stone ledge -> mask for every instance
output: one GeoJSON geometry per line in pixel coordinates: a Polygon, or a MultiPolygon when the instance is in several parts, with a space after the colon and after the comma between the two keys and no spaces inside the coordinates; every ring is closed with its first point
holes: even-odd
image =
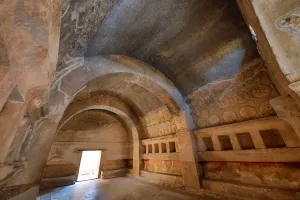
{"type": "Polygon", "coordinates": [[[125,177],[127,175],[128,171],[127,167],[126,169],[108,170],[110,171],[106,170],[108,171],[101,171],[101,178],[103,179],[107,179],[119,177],[125,177]]]}
{"type": "Polygon", "coordinates": [[[257,187],[250,185],[237,184],[233,183],[217,181],[204,179],[202,183],[203,188],[215,193],[229,196],[230,197],[239,198],[243,197],[243,199],[248,200],[266,199],[271,200],[294,200],[299,198],[299,191],[298,193],[293,191],[287,191],[267,188],[257,187]]]}
{"type": "MultiPolygon", "coordinates": [[[[39,187],[37,186],[35,186],[31,188],[23,193],[18,194],[20,195],[15,196],[9,200],[35,200],[38,195],[39,191],[39,187]]],[[[38,200],[40,200],[39,198],[38,200]]]]}
{"type": "Polygon", "coordinates": [[[273,129],[279,127],[285,127],[286,123],[282,120],[276,116],[270,116],[272,117],[268,117],[257,119],[256,119],[240,122],[229,124],[212,127],[200,129],[193,131],[194,136],[207,137],[205,136],[220,135],[227,134],[229,135],[234,134],[237,132],[251,132],[251,130],[258,130],[273,129]]]}
{"type": "Polygon", "coordinates": [[[128,169],[128,171],[126,175],[126,177],[128,177],[132,178],[133,176],[133,169],[128,169]]]}
{"type": "Polygon", "coordinates": [[[30,200],[33,199],[33,198],[24,198],[25,196],[27,197],[27,195],[32,197],[34,196],[34,199],[35,199],[37,192],[38,194],[39,187],[35,185],[31,184],[24,184],[20,185],[17,185],[5,187],[0,187],[0,200],[9,200],[7,199],[13,200],[11,199],[17,200],[21,200],[26,199],[30,200]],[[22,196],[23,198],[21,198],[22,196]],[[33,195],[32,194],[33,192],[33,195]]]}
{"type": "Polygon", "coordinates": [[[244,150],[240,150],[218,151],[212,151],[198,152],[199,161],[226,161],[249,162],[300,162],[300,158],[299,156],[300,152],[300,148],[275,148],[273,149],[262,149],[244,150]]]}
{"type": "Polygon", "coordinates": [[[41,180],[41,184],[40,186],[41,190],[52,188],[65,186],[74,184],[76,181],[76,177],[75,175],[71,175],[71,176],[60,177],[48,178],[44,178],[41,180]]]}
{"type": "Polygon", "coordinates": [[[180,160],[179,155],[179,153],[150,153],[146,154],[143,154],[142,157],[143,159],[156,160],[180,160]]]}

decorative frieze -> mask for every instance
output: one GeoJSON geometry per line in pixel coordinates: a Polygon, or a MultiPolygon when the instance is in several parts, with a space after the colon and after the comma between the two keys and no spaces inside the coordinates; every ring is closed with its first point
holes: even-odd
{"type": "Polygon", "coordinates": [[[282,147],[300,147],[300,141],[292,127],[288,123],[283,120],[276,117],[267,118],[238,123],[203,129],[196,130],[194,133],[198,147],[198,151],[203,152],[210,151],[241,150],[245,150],[250,148],[257,149],[273,148],[282,147]]]}
{"type": "Polygon", "coordinates": [[[155,137],[157,138],[146,139],[142,140],[142,145],[146,147],[144,148],[146,152],[143,153],[148,154],[159,154],[170,153],[174,153],[178,151],[177,144],[178,141],[176,136],[174,135],[167,135],[169,136],[155,137]]]}
{"type": "Polygon", "coordinates": [[[241,72],[232,77],[212,82],[203,87],[200,88],[188,96],[188,101],[191,105],[193,118],[196,124],[199,128],[204,128],[222,125],[266,117],[274,115],[276,114],[270,105],[269,100],[278,96],[277,90],[275,88],[269,77],[262,61],[258,59],[246,65],[241,72]]]}

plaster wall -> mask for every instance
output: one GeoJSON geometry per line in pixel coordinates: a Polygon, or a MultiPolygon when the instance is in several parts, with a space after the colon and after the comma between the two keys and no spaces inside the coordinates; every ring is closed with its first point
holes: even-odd
{"type": "MultiPolygon", "coordinates": [[[[50,178],[56,177],[62,177],[59,173],[64,173],[65,169],[65,165],[67,164],[71,166],[76,170],[70,175],[75,175],[78,171],[80,163],[81,156],[81,152],[77,150],[99,149],[103,149],[101,161],[101,170],[106,171],[104,170],[109,170],[122,169],[127,168],[128,150],[128,143],[99,143],[95,142],[91,143],[85,142],[77,142],[63,143],[59,142],[59,143],[55,142],[53,145],[47,162],[46,171],[52,174],[50,178]],[[56,165],[54,170],[58,173],[57,176],[52,173],[50,169],[48,171],[47,166],[50,165],[56,165]],[[62,166],[62,168],[59,167],[60,163],[62,166]]],[[[49,178],[47,174],[44,174],[45,177],[49,178]]]]}
{"type": "Polygon", "coordinates": [[[265,189],[269,199],[286,196],[285,191],[289,190],[288,200],[297,195],[299,151],[299,132],[297,128],[299,113],[294,102],[288,104],[288,111],[284,112],[287,121],[293,118],[294,127],[276,117],[279,111],[286,110],[280,97],[274,110],[268,101],[279,97],[279,93],[269,77],[273,80],[281,95],[286,95],[279,86],[299,81],[298,67],[298,33],[289,31],[291,27],[278,26],[277,21],[292,9],[300,5],[294,0],[281,1],[253,0],[238,1],[239,5],[245,3],[245,12],[249,2],[254,9],[253,18],[257,17],[262,29],[259,34],[265,33],[266,38],[259,50],[271,57],[275,55],[281,70],[275,72],[276,61],[264,58],[266,63],[259,58],[254,42],[235,2],[228,0],[196,0],[186,1],[176,0],[154,1],[124,0],[113,1],[105,0],[89,0],[85,1],[69,0],[62,1],[18,0],[13,1],[5,0],[0,3],[0,124],[2,129],[0,153],[0,198],[7,199],[34,187],[40,180],[40,176],[46,163],[42,183],[72,183],[76,178],[80,160],[81,150],[98,149],[103,150],[102,170],[110,176],[114,173],[120,174],[124,168],[132,168],[148,179],[154,178],[174,184],[193,192],[199,192],[200,187],[239,195],[238,188],[250,196],[257,191],[262,199],[265,189]],[[22,98],[21,103],[12,104],[9,97],[15,87],[22,98]],[[150,153],[148,148],[141,156],[141,142],[150,142],[155,151],[150,153]],[[252,140],[239,141],[239,133],[247,134],[252,140]],[[212,152],[202,137],[211,137],[212,152]],[[167,142],[175,142],[176,150],[171,152],[171,146],[167,147],[167,142]],[[286,79],[276,77],[282,70],[286,79]],[[192,138],[190,130],[195,128],[198,129],[192,138]],[[95,98],[91,95],[98,93],[106,94],[95,98]],[[251,149],[244,149],[245,142],[251,149]],[[268,43],[272,49],[264,48],[268,43]],[[106,111],[84,110],[101,109],[106,111]],[[265,138],[261,135],[272,134],[265,138]],[[47,89],[50,95],[45,95],[47,89]]]}
{"type": "Polygon", "coordinates": [[[286,27],[285,29],[284,25],[281,25],[281,20],[284,20],[284,16],[290,13],[296,9],[300,7],[299,1],[295,0],[288,0],[283,3],[279,0],[272,1],[262,0],[254,0],[252,2],[258,18],[265,33],[268,39],[268,41],[276,57],[280,67],[282,71],[290,82],[294,82],[299,81],[299,63],[300,53],[298,47],[300,43],[299,37],[299,33],[290,31],[283,31],[290,28],[286,27]]]}
{"type": "Polygon", "coordinates": [[[23,157],[20,160],[20,157],[11,159],[14,150],[23,153],[29,149],[25,146],[34,140],[32,135],[25,133],[19,133],[20,128],[22,129],[24,119],[28,117],[27,108],[31,106],[30,112],[34,113],[42,105],[33,101],[37,99],[40,103],[49,86],[53,80],[57,61],[60,32],[60,21],[61,1],[35,1],[25,1],[21,0],[15,1],[5,1],[0,2],[0,37],[1,43],[0,52],[1,56],[0,67],[0,120],[1,134],[0,171],[1,182],[0,183],[1,199],[8,199],[16,195],[24,192],[35,185],[28,182],[16,184],[12,183],[22,179],[22,175],[19,179],[12,178],[13,174],[17,175],[20,170],[20,166],[25,167],[27,158],[23,157]],[[15,146],[15,140],[20,134],[24,135],[22,144],[18,142],[18,147],[15,146]],[[11,96],[14,91],[18,91],[21,100],[11,99],[11,96]]]}
{"type": "Polygon", "coordinates": [[[250,121],[208,128],[198,130],[194,132],[199,150],[198,154],[199,158],[199,163],[202,167],[203,182],[204,188],[217,192],[221,191],[237,198],[238,194],[244,194],[245,198],[254,199],[276,199],[280,194],[282,199],[294,199],[299,189],[299,160],[298,153],[300,145],[300,139],[292,128],[290,124],[275,116],[250,121]],[[270,190],[269,193],[264,194],[258,191],[263,189],[270,190]],[[278,195],[273,195],[272,191],[277,191],[278,195]],[[255,195],[250,192],[251,190],[256,191],[255,195]],[[240,193],[235,190],[239,189],[240,193]]]}
{"type": "Polygon", "coordinates": [[[180,175],[181,177],[181,170],[180,161],[176,160],[159,160],[156,159],[152,160],[144,160],[143,165],[144,165],[143,169],[146,171],[158,173],[174,175],[180,175]]]}
{"type": "Polygon", "coordinates": [[[108,112],[90,110],[74,116],[64,125],[58,133],[52,146],[48,157],[47,164],[44,170],[42,181],[42,188],[51,187],[51,178],[53,186],[59,186],[59,178],[61,185],[72,184],[76,181],[81,159],[81,152],[84,150],[101,150],[102,154],[100,170],[103,171],[110,171],[124,169],[128,168],[129,150],[129,143],[128,134],[122,123],[112,114],[108,112]],[[66,177],[70,177],[66,182],[66,177]]]}
{"type": "Polygon", "coordinates": [[[253,185],[267,187],[271,187],[281,189],[289,190],[293,190],[298,191],[300,184],[300,166],[298,162],[292,163],[253,163],[231,162],[204,162],[203,165],[203,171],[205,179],[210,179],[218,181],[224,181],[253,185]]]}

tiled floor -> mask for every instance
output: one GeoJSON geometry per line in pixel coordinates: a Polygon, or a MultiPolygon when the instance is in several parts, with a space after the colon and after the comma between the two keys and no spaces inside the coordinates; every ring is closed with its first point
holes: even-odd
{"type": "Polygon", "coordinates": [[[216,198],[191,195],[174,190],[168,189],[154,185],[145,183],[135,179],[125,178],[114,178],[116,179],[102,180],[95,180],[80,182],[73,185],[64,187],[51,191],[51,193],[45,194],[37,198],[37,200],[214,200],[216,198]]]}

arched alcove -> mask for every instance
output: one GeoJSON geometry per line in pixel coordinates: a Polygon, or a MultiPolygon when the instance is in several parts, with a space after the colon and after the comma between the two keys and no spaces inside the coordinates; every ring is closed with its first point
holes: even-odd
{"type": "Polygon", "coordinates": [[[88,110],[103,110],[112,112],[118,116],[131,130],[133,141],[133,174],[140,175],[140,169],[142,141],[136,135],[141,135],[141,139],[148,139],[160,137],[167,137],[172,134],[176,139],[178,161],[180,164],[181,184],[189,190],[195,191],[199,190],[198,170],[194,153],[192,138],[190,130],[193,126],[193,122],[189,114],[188,108],[181,95],[173,84],[158,71],[151,67],[137,60],[123,56],[114,56],[89,58],[59,73],[49,92],[49,100],[45,105],[48,111],[44,117],[35,122],[33,130],[36,135],[31,147],[27,153],[39,152],[33,163],[29,160],[27,169],[21,172],[30,181],[40,180],[52,143],[48,141],[54,141],[57,132],[67,120],[78,114],[88,110]],[[152,99],[153,104],[145,103],[145,99],[152,99]],[[112,81],[116,83],[111,86],[112,81]],[[103,96],[110,96],[108,99],[103,96]],[[100,98],[96,96],[100,93],[100,98]],[[143,96],[138,97],[139,93],[143,96]],[[121,85],[124,87],[117,87],[121,85]]]}

